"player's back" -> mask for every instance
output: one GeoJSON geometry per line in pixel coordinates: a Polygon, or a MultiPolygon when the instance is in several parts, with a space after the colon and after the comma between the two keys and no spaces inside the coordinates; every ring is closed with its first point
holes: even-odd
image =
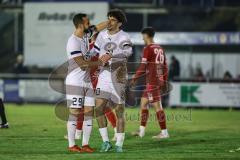
{"type": "Polygon", "coordinates": [[[150,44],[144,48],[144,53],[145,51],[147,53],[147,57],[146,78],[147,83],[152,84],[158,84],[161,76],[164,76],[165,72],[164,74],[165,69],[167,66],[165,54],[163,49],[160,45],[156,44],[150,44]]]}

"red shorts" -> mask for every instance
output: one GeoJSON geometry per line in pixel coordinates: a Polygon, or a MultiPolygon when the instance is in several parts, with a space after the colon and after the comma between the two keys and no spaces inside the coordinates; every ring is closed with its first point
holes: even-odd
{"type": "Polygon", "coordinates": [[[156,85],[150,85],[148,83],[144,91],[143,92],[142,98],[143,97],[148,99],[150,103],[153,103],[161,101],[160,86],[156,85]]]}

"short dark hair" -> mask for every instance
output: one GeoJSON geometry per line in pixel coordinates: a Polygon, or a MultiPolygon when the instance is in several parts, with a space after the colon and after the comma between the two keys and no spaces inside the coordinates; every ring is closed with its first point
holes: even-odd
{"type": "Polygon", "coordinates": [[[76,29],[78,25],[83,23],[83,18],[88,16],[86,15],[88,14],[81,13],[77,13],[79,14],[74,15],[73,19],[73,23],[75,27],[76,29]]]}
{"type": "Polygon", "coordinates": [[[142,34],[146,34],[150,37],[154,37],[155,33],[155,29],[152,27],[148,27],[144,28],[141,32],[142,34]]]}
{"type": "Polygon", "coordinates": [[[118,9],[114,9],[110,10],[107,14],[108,17],[113,17],[117,19],[117,20],[123,24],[125,24],[127,21],[126,15],[125,14],[122,10],[118,9]]]}

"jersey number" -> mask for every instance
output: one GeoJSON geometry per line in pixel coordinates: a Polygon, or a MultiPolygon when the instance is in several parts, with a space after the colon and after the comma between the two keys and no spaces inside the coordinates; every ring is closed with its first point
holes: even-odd
{"type": "Polygon", "coordinates": [[[155,63],[160,64],[158,63],[163,64],[164,62],[164,54],[162,49],[156,48],[155,47],[154,52],[156,55],[155,63]]]}
{"type": "Polygon", "coordinates": [[[83,100],[84,99],[80,98],[73,97],[73,100],[72,105],[77,106],[75,105],[79,106],[82,106],[83,104],[83,100]]]}

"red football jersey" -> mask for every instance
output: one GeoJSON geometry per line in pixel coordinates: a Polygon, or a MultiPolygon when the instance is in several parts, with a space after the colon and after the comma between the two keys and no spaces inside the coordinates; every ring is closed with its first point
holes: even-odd
{"type": "Polygon", "coordinates": [[[146,75],[146,84],[154,85],[158,85],[161,81],[166,81],[168,76],[167,71],[167,66],[166,57],[163,49],[160,45],[156,44],[151,44],[147,46],[146,46],[143,51],[143,54],[141,62],[142,63],[141,66],[145,65],[143,66],[145,67],[139,67],[138,71],[136,72],[135,79],[139,77],[141,74],[145,73],[146,75]]]}

